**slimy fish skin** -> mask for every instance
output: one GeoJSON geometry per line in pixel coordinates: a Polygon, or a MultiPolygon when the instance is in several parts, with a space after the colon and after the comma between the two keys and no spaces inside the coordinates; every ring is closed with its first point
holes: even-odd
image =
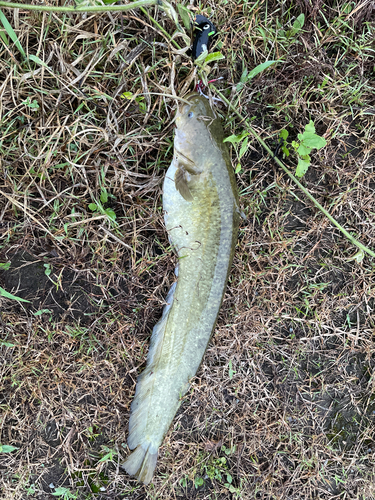
{"type": "Polygon", "coordinates": [[[223,141],[223,130],[219,119],[215,117],[208,100],[204,96],[194,93],[185,98],[189,102],[181,105],[176,116],[176,130],[174,142],[174,158],[166,174],[163,187],[163,206],[165,214],[165,223],[170,241],[178,256],[177,279],[168,293],[162,317],[153,330],[146,368],[138,378],[135,397],[131,406],[128,443],[130,449],[134,450],[123,465],[126,471],[147,485],[151,481],[156,465],[159,449],[193,377],[197,372],[214,329],[224,294],[236,244],[239,222],[238,196],[235,178],[228,151],[223,141]]]}

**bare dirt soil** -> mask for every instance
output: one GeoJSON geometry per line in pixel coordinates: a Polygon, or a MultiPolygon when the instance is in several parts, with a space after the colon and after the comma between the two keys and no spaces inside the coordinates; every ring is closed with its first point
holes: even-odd
{"type": "MultiPolygon", "coordinates": [[[[0,47],[0,264],[0,287],[28,302],[0,298],[0,444],[16,448],[11,452],[0,452],[0,491],[3,499],[249,499],[375,499],[374,260],[367,256],[353,260],[357,250],[304,195],[253,138],[240,161],[241,169],[237,176],[241,207],[244,212],[231,275],[216,329],[200,369],[162,445],[154,481],[147,488],[128,476],[120,466],[129,452],[126,444],[129,413],[138,374],[144,369],[151,330],[160,317],[166,294],[173,282],[175,262],[163,224],[160,184],[172,157],[174,100],[151,93],[181,94],[193,66],[189,56],[179,54],[146,13],[136,10],[124,14],[62,15],[2,9],[28,54],[37,54],[49,68],[24,61],[14,44],[0,47]]],[[[220,29],[225,59],[212,69],[210,77],[225,76],[217,85],[272,148],[277,147],[279,130],[287,128],[293,141],[311,118],[328,145],[312,157],[312,165],[302,181],[310,193],[349,231],[370,249],[375,250],[374,56],[365,37],[375,29],[372,3],[313,2],[204,2],[198,10],[210,16],[220,29]],[[280,59],[280,63],[247,83],[239,97],[234,90],[242,74],[268,59],[280,59]],[[281,34],[301,12],[306,14],[305,27],[294,39],[281,34]]],[[[221,105],[227,135],[243,131],[243,124],[221,105]]],[[[149,12],[171,36],[176,27],[159,11],[150,7],[149,12]]],[[[295,158],[284,159],[295,170],[295,158]]]]}

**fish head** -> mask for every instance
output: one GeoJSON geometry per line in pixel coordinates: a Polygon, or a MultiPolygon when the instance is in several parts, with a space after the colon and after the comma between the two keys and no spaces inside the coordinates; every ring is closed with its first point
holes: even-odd
{"type": "Polygon", "coordinates": [[[204,117],[216,118],[214,114],[209,103],[209,101],[206,97],[195,92],[193,92],[186,96],[183,100],[189,101],[179,105],[176,115],[176,122],[177,128],[181,128],[188,129],[191,131],[197,127],[197,120],[201,120],[203,116],[204,117]]]}
{"type": "Polygon", "coordinates": [[[181,153],[195,162],[198,157],[207,146],[210,136],[209,128],[216,118],[207,98],[195,92],[184,98],[188,103],[180,104],[177,111],[176,116],[175,148],[181,153]]]}

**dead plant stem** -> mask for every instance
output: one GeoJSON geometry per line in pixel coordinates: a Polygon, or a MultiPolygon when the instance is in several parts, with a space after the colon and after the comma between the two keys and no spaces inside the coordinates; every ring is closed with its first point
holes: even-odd
{"type": "Polygon", "coordinates": [[[241,121],[246,123],[246,126],[249,131],[272,157],[277,164],[282,168],[293,181],[326,217],[346,236],[348,240],[364,252],[373,257],[375,257],[375,252],[374,252],[359,241],[337,222],[335,218],[317,201],[285,165],[276,157],[272,151],[254,129],[249,125],[248,120],[245,119],[222,93],[215,88],[215,92],[241,120],[241,121]]]}
{"type": "Polygon", "coordinates": [[[94,12],[125,11],[142,7],[152,5],[158,5],[162,6],[163,2],[160,0],[135,0],[135,1],[125,5],[109,5],[87,6],[59,6],[35,5],[9,2],[2,0],[0,0],[0,7],[13,8],[13,9],[30,10],[50,12],[58,13],[63,12],[79,13],[80,12],[94,12]]]}

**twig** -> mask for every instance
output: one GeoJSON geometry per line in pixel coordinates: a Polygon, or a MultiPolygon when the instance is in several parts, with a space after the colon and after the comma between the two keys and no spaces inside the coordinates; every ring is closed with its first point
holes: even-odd
{"type": "Polygon", "coordinates": [[[142,7],[140,9],[143,14],[147,15],[150,19],[155,25],[175,46],[178,50],[181,50],[181,48],[177,42],[171,38],[171,37],[167,31],[165,31],[163,27],[149,14],[147,10],[142,7]]]}
{"type": "Polygon", "coordinates": [[[121,240],[106,228],[102,225],[98,227],[103,230],[103,231],[117,242],[122,245],[126,248],[132,250],[132,247],[127,244],[123,241],[121,240]]]}
{"type": "Polygon", "coordinates": [[[53,234],[31,213],[31,210],[21,203],[16,200],[15,198],[4,192],[0,190],[0,195],[3,196],[20,209],[38,225],[48,234],[54,239],[58,241],[59,241],[60,244],[64,244],[65,245],[62,241],[53,234]]]}

